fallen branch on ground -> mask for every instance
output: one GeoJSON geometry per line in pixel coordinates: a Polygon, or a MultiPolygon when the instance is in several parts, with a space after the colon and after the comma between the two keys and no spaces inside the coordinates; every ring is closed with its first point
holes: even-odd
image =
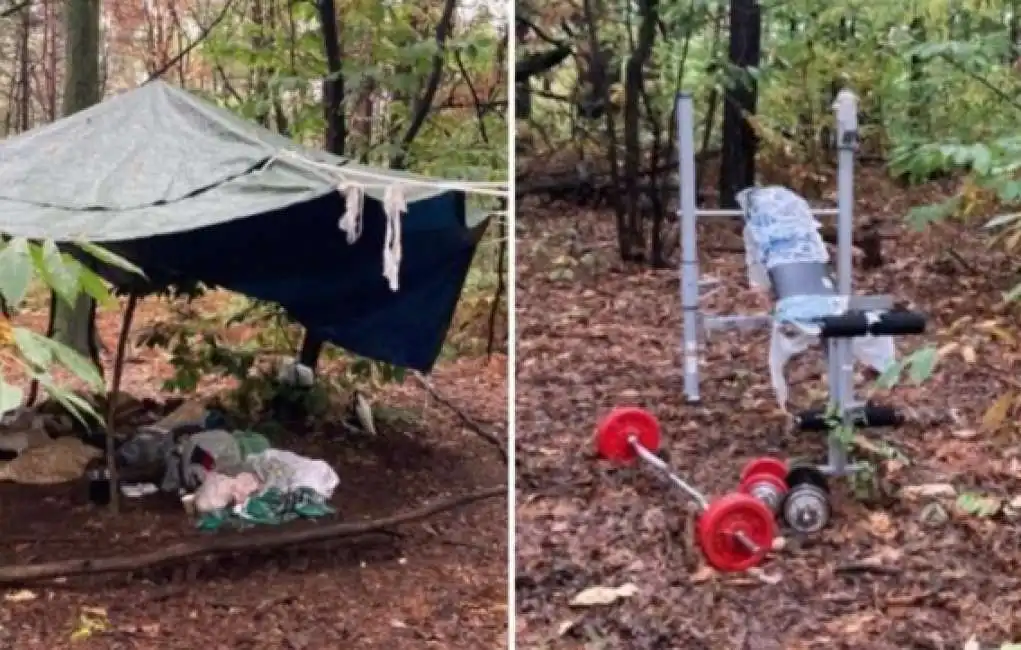
{"type": "Polygon", "coordinates": [[[135,571],[154,567],[189,558],[277,548],[301,544],[361,535],[416,521],[478,501],[507,494],[507,486],[495,486],[465,495],[437,502],[412,511],[385,518],[354,523],[338,523],[294,530],[279,530],[228,537],[216,537],[205,540],[179,542],[154,551],[130,555],[122,555],[92,559],[77,559],[36,564],[0,566],[0,584],[20,584],[59,577],[135,571]]]}
{"type": "Polygon", "coordinates": [[[411,374],[416,380],[432,397],[455,413],[464,424],[482,438],[496,447],[505,463],[508,459],[507,452],[501,439],[492,433],[488,431],[480,424],[474,420],[454,404],[439,394],[437,390],[432,385],[425,377],[418,373],[411,374]]]}

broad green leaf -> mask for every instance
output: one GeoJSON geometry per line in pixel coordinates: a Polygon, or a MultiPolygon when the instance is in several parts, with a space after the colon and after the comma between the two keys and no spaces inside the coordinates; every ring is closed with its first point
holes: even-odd
{"type": "Polygon", "coordinates": [[[78,269],[80,286],[83,291],[94,299],[100,306],[107,306],[115,304],[116,300],[101,277],[90,269],[78,263],[78,269]]]}
{"type": "Polygon", "coordinates": [[[961,511],[974,516],[982,518],[989,517],[996,514],[1001,508],[1002,502],[999,498],[981,495],[974,493],[963,493],[956,499],[956,505],[961,511]]]}
{"type": "Polygon", "coordinates": [[[1003,300],[1009,302],[1017,300],[1021,295],[1021,283],[1018,283],[1007,292],[1003,296],[1003,300]]]}
{"type": "Polygon", "coordinates": [[[46,370],[53,361],[53,354],[49,344],[49,339],[23,327],[13,327],[14,341],[24,359],[32,366],[39,370],[46,370]]]}
{"type": "Polygon", "coordinates": [[[890,364],[876,380],[877,386],[882,389],[890,389],[898,384],[905,366],[905,361],[902,359],[890,364]]]}
{"type": "Polygon", "coordinates": [[[75,242],[76,246],[97,259],[109,265],[138,275],[144,278],[146,277],[142,269],[124,258],[94,243],[80,240],[75,242]]]}
{"type": "Polygon", "coordinates": [[[75,267],[67,265],[57,245],[51,240],[47,240],[40,246],[32,246],[33,256],[36,260],[41,275],[48,286],[69,306],[74,306],[79,290],[79,285],[75,267]]]}
{"type": "Polygon", "coordinates": [[[0,252],[0,293],[9,305],[18,305],[24,299],[33,275],[34,268],[32,263],[28,241],[24,238],[18,237],[12,239],[0,252]]]}
{"type": "Polygon", "coordinates": [[[43,389],[63,406],[84,426],[90,430],[95,423],[102,423],[103,419],[89,402],[71,391],[57,385],[47,373],[33,373],[32,377],[37,380],[43,389]],[[89,422],[86,416],[92,418],[94,422],[89,422]]]}
{"type": "Polygon", "coordinates": [[[909,378],[915,385],[920,384],[929,378],[932,374],[938,359],[937,349],[931,346],[917,351],[910,356],[910,365],[908,373],[909,378]]]}
{"type": "Polygon", "coordinates": [[[49,347],[57,361],[80,379],[84,381],[91,387],[98,390],[103,390],[105,386],[103,378],[96,366],[88,359],[69,347],[53,339],[45,339],[49,347]]]}
{"type": "Polygon", "coordinates": [[[991,169],[992,163],[992,155],[988,147],[982,144],[977,144],[972,149],[972,167],[979,175],[987,175],[991,169]]]}
{"type": "Polygon", "coordinates": [[[0,414],[5,413],[20,406],[23,400],[23,391],[20,387],[9,384],[0,378],[0,414]]]}

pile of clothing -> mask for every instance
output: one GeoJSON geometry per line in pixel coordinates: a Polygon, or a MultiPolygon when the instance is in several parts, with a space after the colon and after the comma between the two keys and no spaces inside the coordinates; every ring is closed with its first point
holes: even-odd
{"type": "Polygon", "coordinates": [[[194,493],[193,507],[197,515],[199,529],[214,530],[227,524],[242,527],[249,524],[280,524],[299,518],[317,518],[335,512],[328,502],[340,481],[336,473],[325,461],[306,458],[290,451],[270,448],[247,456],[243,464],[245,469],[232,474],[214,470],[205,472],[201,483],[194,493]]]}
{"type": "Polygon", "coordinates": [[[298,518],[314,518],[334,513],[328,502],[339,483],[339,477],[326,461],[307,458],[290,451],[272,448],[265,436],[253,432],[216,429],[181,435],[150,429],[140,432],[118,450],[119,464],[142,464],[160,461],[164,467],[161,491],[179,493],[197,517],[199,529],[214,530],[226,525],[241,527],[256,524],[279,524],[298,518]]]}

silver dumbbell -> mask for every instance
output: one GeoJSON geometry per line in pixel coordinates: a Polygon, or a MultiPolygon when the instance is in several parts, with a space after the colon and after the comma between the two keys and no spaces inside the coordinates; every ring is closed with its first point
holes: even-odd
{"type": "Polygon", "coordinates": [[[813,466],[794,466],[788,472],[786,480],[789,489],[782,506],[781,513],[786,524],[792,529],[803,534],[817,533],[827,525],[831,516],[830,495],[825,475],[813,466]]]}

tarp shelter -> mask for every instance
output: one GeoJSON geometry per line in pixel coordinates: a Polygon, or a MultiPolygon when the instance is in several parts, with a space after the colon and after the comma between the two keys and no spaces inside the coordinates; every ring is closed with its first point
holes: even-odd
{"type": "MultiPolygon", "coordinates": [[[[155,285],[201,281],[279,304],[314,334],[361,355],[415,369],[428,371],[438,356],[477,245],[487,222],[468,223],[465,194],[426,177],[363,166],[349,160],[305,147],[167,83],[156,81],[109,99],[89,109],[0,142],[0,233],[66,242],[84,239],[101,244],[139,265],[155,285]],[[384,236],[395,198],[407,211],[400,219],[402,250],[396,291],[383,276],[384,236]],[[363,192],[360,235],[351,243],[338,224],[351,198],[363,192]]],[[[98,270],[114,283],[123,284],[129,279],[111,268],[98,270]]]]}

